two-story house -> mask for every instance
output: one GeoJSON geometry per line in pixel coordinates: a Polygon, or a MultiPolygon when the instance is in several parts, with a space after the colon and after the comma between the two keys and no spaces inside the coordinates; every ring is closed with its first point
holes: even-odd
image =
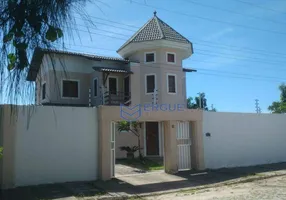
{"type": "MultiPolygon", "coordinates": [[[[36,104],[41,105],[93,106],[104,105],[118,105],[123,104],[127,105],[148,104],[186,104],[186,72],[192,72],[196,70],[183,68],[182,61],[193,54],[193,45],[189,40],[177,32],[158,17],[154,11],[154,16],[127,41],[119,48],[117,52],[122,58],[117,58],[54,50],[36,49],[34,53],[28,75],[27,80],[35,82],[36,86],[35,98],[36,104]]],[[[160,123],[156,122],[146,122],[145,126],[144,145],[144,151],[146,155],[161,155],[163,151],[161,148],[160,123]],[[147,135],[151,133],[156,136],[154,137],[147,135]]]]}

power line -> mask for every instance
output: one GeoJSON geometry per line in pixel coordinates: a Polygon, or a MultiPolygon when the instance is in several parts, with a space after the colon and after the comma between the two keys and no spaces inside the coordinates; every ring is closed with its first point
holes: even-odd
{"type": "Polygon", "coordinates": [[[270,11],[282,14],[286,14],[281,12],[281,11],[270,8],[255,4],[255,3],[248,2],[240,0],[234,0],[241,3],[247,4],[251,6],[260,8],[261,9],[270,11]]]}
{"type": "MultiPolygon", "coordinates": [[[[240,60],[243,58],[235,57],[231,57],[218,55],[214,54],[210,54],[202,52],[196,53],[199,55],[209,56],[213,56],[225,58],[234,60],[245,61],[245,60],[240,60]]],[[[122,40],[126,41],[125,40],[125,39],[112,36],[101,34],[96,33],[92,32],[84,31],[85,32],[92,34],[101,35],[112,38],[122,40]]],[[[277,65],[281,66],[280,65],[284,63],[275,63],[265,62],[264,60],[263,64],[277,65]]],[[[246,59],[246,61],[260,63],[262,62],[259,60],[252,60],[249,58],[250,59],[246,59]]],[[[75,30],[82,31],[84,30],[82,30],[77,29],[75,30]]],[[[93,47],[87,47],[89,48],[95,48],[93,47]]],[[[285,70],[284,68],[281,70],[285,70]]],[[[188,58],[191,59],[193,58],[188,58]]],[[[203,61],[198,61],[201,62],[203,61]]],[[[86,47],[88,46],[84,46],[86,47]]],[[[100,49],[99,47],[98,49],[100,49]]],[[[110,49],[109,51],[111,51],[110,49]]],[[[116,51],[115,49],[114,51],[116,51]]]]}
{"type": "Polygon", "coordinates": [[[213,51],[202,49],[198,49],[197,47],[197,51],[196,49],[195,54],[199,54],[212,53],[208,55],[211,55],[216,54],[213,56],[217,56],[226,58],[235,59],[244,60],[262,63],[273,64],[277,64],[279,65],[284,64],[285,60],[266,60],[256,57],[257,58],[253,57],[237,56],[233,57],[233,54],[221,53],[217,53],[213,51]],[[229,57],[230,56],[232,57],[229,57]]]}
{"type": "MultiPolygon", "coordinates": [[[[218,54],[211,54],[199,52],[200,53],[195,53],[199,55],[210,56],[219,57],[229,59],[236,60],[245,61],[241,58],[237,57],[232,57],[222,56],[218,54]]],[[[257,60],[245,59],[245,60],[249,62],[253,62],[263,64],[273,65],[280,66],[284,64],[282,63],[275,63],[265,62],[261,62],[257,60]]]]}
{"type": "MultiPolygon", "coordinates": [[[[198,68],[196,69],[203,70],[218,73],[228,73],[226,74],[213,74],[211,75],[225,76],[230,77],[246,79],[257,80],[267,79],[269,81],[283,82],[283,80],[286,80],[286,79],[275,77],[270,77],[262,76],[254,74],[248,74],[234,73],[226,71],[215,70],[211,70],[202,68],[198,68]],[[233,76],[234,75],[236,76],[233,76]]],[[[202,74],[209,74],[211,73],[199,72],[197,73],[202,74]]],[[[84,53],[95,54],[91,52],[86,52],[82,51],[84,53]]],[[[69,48],[66,49],[71,49],[73,51],[79,51],[74,49],[69,48]]]]}
{"type": "Polygon", "coordinates": [[[112,33],[118,35],[124,36],[127,37],[131,37],[131,35],[124,34],[112,31],[108,30],[101,29],[97,28],[87,27],[85,25],[77,24],[77,26],[81,26],[82,27],[87,28],[87,30],[92,29],[98,31],[102,31],[106,33],[112,33]]]}
{"type": "MultiPolygon", "coordinates": [[[[97,17],[91,15],[87,15],[91,18],[95,18],[94,19],[105,21],[108,22],[122,25],[137,29],[140,28],[140,27],[128,24],[122,23],[115,21],[110,20],[97,17]]],[[[79,13],[78,16],[80,16],[79,13]]],[[[76,18],[78,18],[77,16],[76,18]]]]}
{"type": "MultiPolygon", "coordinates": [[[[253,62],[267,64],[276,65],[280,65],[284,63],[272,62],[266,61],[259,58],[243,57],[236,57],[222,56],[221,54],[230,55],[228,54],[223,53],[219,54],[220,55],[214,54],[209,54],[205,53],[206,51],[209,52],[211,51],[205,50],[204,50],[198,49],[199,51],[197,54],[201,55],[214,56],[230,59],[239,60],[243,59],[248,61],[253,62]],[[199,52],[201,51],[203,51],[203,52],[199,52]]],[[[95,32],[80,30],[82,29],[71,28],[71,29],[79,31],[84,32],[91,34],[99,35],[112,38],[114,39],[123,40],[121,41],[126,41],[127,39],[117,37],[109,35],[102,34],[100,33],[95,33],[95,32]]],[[[212,51],[211,53],[213,53],[212,51]]],[[[281,62],[283,62],[282,60],[281,62]]]]}
{"type": "MultiPolygon", "coordinates": [[[[97,24],[106,25],[107,25],[114,28],[122,29],[124,28],[120,27],[108,24],[100,22],[96,22],[97,24]]],[[[129,31],[134,32],[134,30],[126,28],[123,29],[129,31]]],[[[81,20],[83,20],[83,19],[79,17],[74,17],[81,20]]]]}
{"type": "MultiPolygon", "coordinates": [[[[285,54],[278,52],[272,52],[264,50],[259,49],[255,49],[244,46],[228,45],[219,43],[212,41],[203,40],[191,37],[189,38],[194,38],[191,40],[195,40],[200,41],[206,43],[208,43],[207,45],[206,44],[196,43],[198,42],[193,42],[194,44],[205,45],[203,46],[208,46],[213,45],[217,47],[218,46],[228,47],[233,48],[238,48],[238,50],[243,50],[243,51],[247,50],[248,51],[261,52],[267,55],[271,55],[269,54],[275,55],[286,56],[286,54],[285,54]],[[208,44],[210,43],[211,41],[211,44],[208,44]]],[[[108,26],[124,30],[131,31],[133,32],[133,35],[136,31],[135,30],[127,29],[123,27],[114,26],[109,24],[104,23],[94,22],[105,26],[108,26]]],[[[96,17],[89,15],[87,15],[91,17],[92,18],[96,18],[96,17]]],[[[118,23],[116,24],[118,24],[127,25],[123,23],[118,23]]],[[[85,27],[87,26],[81,25],[79,26],[83,26],[85,27]]],[[[105,20],[105,19],[100,18],[100,19],[105,20]]],[[[131,35],[129,36],[128,34],[128,37],[131,37],[131,35]]],[[[117,22],[112,21],[114,23],[115,23],[117,22]]],[[[111,20],[107,20],[105,21],[109,21],[111,20]]],[[[141,27],[137,27],[135,28],[139,28],[141,27]]],[[[124,35],[127,36],[125,33],[124,35]]],[[[223,47],[218,47],[221,48],[223,47]]],[[[80,19],[79,17],[78,19],[80,19]]],[[[96,30],[98,30],[97,28],[96,30]]],[[[114,31],[113,33],[115,33],[114,31]]],[[[124,34],[120,34],[122,35],[124,34]]]]}
{"type": "MultiPolygon", "coordinates": [[[[225,65],[224,63],[211,61],[197,60],[193,58],[189,58],[188,60],[190,60],[192,62],[200,62],[210,64],[221,65],[225,65]]],[[[248,69],[252,67],[253,66],[241,65],[235,64],[231,64],[231,66],[238,67],[248,68],[248,69]]],[[[273,71],[273,68],[268,68],[259,66],[259,69],[262,70],[269,70],[273,71]]],[[[286,68],[275,68],[276,70],[278,69],[282,71],[286,71],[286,68]]]]}
{"type": "Polygon", "coordinates": [[[241,79],[250,80],[261,81],[272,82],[276,82],[281,83],[281,81],[274,80],[264,79],[260,79],[249,77],[245,77],[233,76],[227,75],[217,74],[211,73],[197,72],[199,74],[211,76],[220,77],[230,78],[241,79]]]}
{"type": "Polygon", "coordinates": [[[172,13],[189,17],[200,19],[213,22],[226,24],[230,25],[244,28],[249,29],[255,30],[258,31],[269,32],[277,34],[286,35],[286,32],[282,32],[273,30],[263,29],[255,27],[238,24],[225,21],[217,20],[218,19],[213,19],[205,17],[198,16],[193,14],[189,14],[180,12],[167,9],[155,6],[153,6],[146,4],[138,2],[133,0],[132,3],[134,3],[142,6],[149,7],[154,9],[161,10],[172,13]]]}
{"type": "Polygon", "coordinates": [[[255,19],[257,19],[265,21],[269,21],[273,23],[282,24],[284,24],[285,26],[286,23],[275,21],[276,20],[267,19],[260,17],[252,15],[251,15],[244,13],[236,12],[236,11],[223,8],[218,7],[216,6],[204,4],[203,3],[190,0],[180,0],[183,1],[194,4],[205,7],[208,7],[214,9],[219,10],[230,13],[240,15],[249,17],[255,19]]]}
{"type": "MultiPolygon", "coordinates": [[[[127,37],[131,37],[133,35],[128,35],[112,31],[108,30],[109,31],[97,28],[93,28],[89,27],[88,28],[84,25],[78,24],[78,26],[84,27],[88,29],[89,31],[89,29],[93,29],[97,31],[101,31],[107,33],[112,33],[123,36],[127,37]]],[[[213,44],[203,44],[195,42],[192,43],[196,44],[209,47],[214,48],[228,49],[230,48],[220,47],[215,47],[211,45],[213,44]]],[[[255,52],[251,54],[258,54],[260,55],[264,53],[259,53],[258,53],[255,52]]],[[[235,49],[233,50],[232,48],[232,51],[241,51],[241,49],[239,50],[235,49]]],[[[266,55],[270,55],[265,53],[263,54],[266,55]]],[[[278,56],[280,57],[282,56],[280,55],[278,56]]],[[[282,55],[285,56],[286,59],[286,55],[282,55]]],[[[275,55],[277,56],[279,55],[275,55]]],[[[258,57],[257,59],[259,59],[258,57]]]]}
{"type": "Polygon", "coordinates": [[[255,77],[269,79],[273,79],[277,80],[280,79],[282,81],[286,81],[286,78],[272,77],[262,76],[255,74],[251,74],[235,73],[226,71],[218,70],[214,70],[203,68],[195,68],[198,70],[208,71],[212,72],[225,73],[233,75],[245,76],[245,77],[249,76],[247,77],[253,77],[251,76],[255,77]]]}
{"type": "Polygon", "coordinates": [[[214,48],[224,49],[228,50],[237,51],[241,52],[241,51],[245,52],[245,50],[248,51],[254,51],[252,52],[246,52],[252,54],[264,55],[269,56],[269,55],[274,56],[281,57],[281,56],[286,58],[286,54],[278,53],[270,53],[272,52],[267,53],[261,50],[262,51],[258,50],[252,50],[245,48],[241,47],[240,49],[236,49],[234,48],[233,50],[233,46],[225,47],[222,46],[227,46],[229,45],[225,45],[221,44],[222,47],[219,47],[219,44],[215,45],[217,44],[206,44],[198,43],[194,42],[194,44],[196,44],[209,47],[214,48]]]}

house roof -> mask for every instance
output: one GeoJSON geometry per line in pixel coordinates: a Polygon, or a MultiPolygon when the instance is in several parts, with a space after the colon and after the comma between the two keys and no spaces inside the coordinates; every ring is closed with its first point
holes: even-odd
{"type": "Polygon", "coordinates": [[[133,72],[125,69],[106,68],[107,67],[94,67],[92,68],[96,71],[102,72],[106,72],[121,73],[127,73],[131,74],[133,72]]]}
{"type": "Polygon", "coordinates": [[[119,48],[117,52],[119,51],[129,44],[132,43],[140,42],[158,40],[163,40],[161,39],[183,43],[192,44],[189,40],[176,31],[170,26],[159,18],[157,17],[156,10],[154,13],[154,17],[152,18],[145,24],[126,42],[119,48]]]}
{"type": "Polygon", "coordinates": [[[81,57],[98,61],[107,60],[111,61],[120,62],[128,64],[131,61],[122,58],[116,57],[112,57],[102,56],[91,54],[82,53],[65,51],[49,49],[36,48],[38,49],[35,49],[31,62],[31,65],[28,72],[27,79],[29,81],[33,81],[35,80],[41,64],[42,62],[43,56],[46,54],[59,54],[66,55],[77,56],[81,57]]]}
{"type": "Polygon", "coordinates": [[[183,68],[183,72],[197,72],[197,70],[189,68],[183,68]]]}

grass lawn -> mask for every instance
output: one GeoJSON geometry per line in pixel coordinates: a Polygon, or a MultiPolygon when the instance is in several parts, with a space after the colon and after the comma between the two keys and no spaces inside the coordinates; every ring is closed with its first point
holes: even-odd
{"type": "Polygon", "coordinates": [[[137,168],[144,170],[150,171],[159,170],[163,170],[164,168],[164,167],[163,163],[152,161],[154,160],[146,159],[145,157],[145,163],[144,163],[138,159],[118,159],[116,160],[116,164],[120,164],[129,166],[137,168]]]}

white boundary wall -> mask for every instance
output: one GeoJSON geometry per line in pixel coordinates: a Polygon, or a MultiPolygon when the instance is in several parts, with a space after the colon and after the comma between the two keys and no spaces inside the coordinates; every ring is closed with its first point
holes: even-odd
{"type": "Polygon", "coordinates": [[[203,112],[203,126],[204,150],[205,168],[216,168],[231,167],[246,166],[282,162],[286,162],[286,115],[282,114],[257,114],[235,113],[203,112]],[[206,137],[206,133],[210,133],[211,137],[206,137]]]}
{"type": "Polygon", "coordinates": [[[98,131],[97,108],[55,107],[46,107],[26,107],[19,111],[15,141],[15,186],[42,184],[59,182],[97,180],[98,172],[98,131]]]}

